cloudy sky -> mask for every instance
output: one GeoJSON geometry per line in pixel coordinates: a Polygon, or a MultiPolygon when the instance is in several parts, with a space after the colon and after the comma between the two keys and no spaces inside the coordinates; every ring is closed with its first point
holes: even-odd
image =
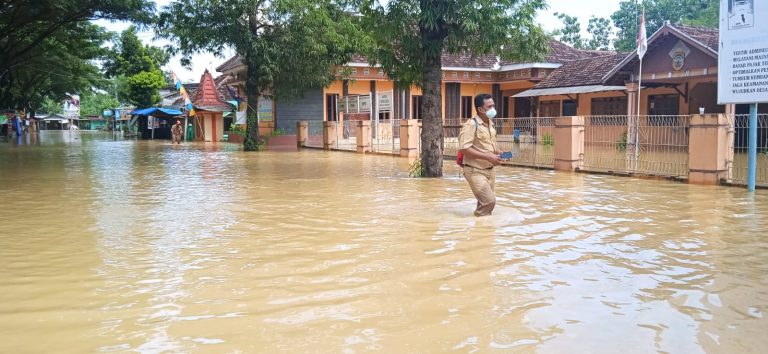
{"type": "MultiPolygon", "coordinates": [[[[550,9],[540,12],[538,19],[545,30],[551,31],[561,26],[561,22],[554,16],[555,11],[578,17],[582,25],[582,30],[586,35],[586,26],[591,16],[608,17],[619,8],[619,0],[590,0],[587,7],[584,1],[566,0],[546,0],[550,9]]],[[[185,82],[197,82],[206,68],[213,72],[215,77],[215,67],[235,53],[231,50],[223,53],[199,53],[193,57],[191,70],[182,67],[179,62],[179,57],[173,57],[168,64],[168,68],[174,71],[185,82]]],[[[112,31],[119,32],[128,27],[129,23],[102,21],[95,21],[112,31]]],[[[145,42],[160,46],[168,43],[164,41],[153,41],[154,33],[150,31],[138,33],[139,38],[145,42]]],[[[168,4],[173,0],[155,0],[158,8],[168,4]]]]}

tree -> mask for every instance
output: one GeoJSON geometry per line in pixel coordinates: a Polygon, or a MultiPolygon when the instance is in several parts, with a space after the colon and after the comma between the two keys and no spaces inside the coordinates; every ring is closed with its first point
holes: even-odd
{"type": "Polygon", "coordinates": [[[0,0],[0,79],[12,70],[25,65],[30,60],[34,61],[36,57],[40,52],[39,47],[47,45],[46,41],[63,31],[71,29],[74,24],[82,23],[95,19],[130,20],[141,23],[147,23],[151,21],[155,6],[153,1],[145,0],[0,0]]]}
{"type": "Polygon", "coordinates": [[[619,29],[614,44],[617,51],[631,51],[636,49],[636,42],[639,13],[645,8],[645,14],[647,35],[650,36],[667,22],[716,28],[718,24],[719,0],[644,0],[640,3],[630,0],[625,0],[620,3],[620,9],[611,16],[615,27],[619,29]]]}
{"type": "Polygon", "coordinates": [[[587,30],[590,34],[592,38],[586,42],[585,48],[591,50],[611,50],[611,43],[610,39],[612,32],[610,20],[603,18],[599,18],[592,16],[589,21],[587,30]]]}
{"type": "Polygon", "coordinates": [[[140,107],[147,107],[157,104],[160,100],[159,89],[167,85],[167,81],[160,67],[168,62],[170,56],[164,49],[143,44],[135,34],[136,28],[132,26],[122,32],[119,41],[116,41],[114,50],[109,55],[104,65],[105,71],[108,77],[115,78],[117,82],[122,84],[118,87],[121,97],[133,104],[140,107]]]}
{"type": "Polygon", "coordinates": [[[334,70],[338,66],[349,61],[353,53],[361,51],[366,39],[353,16],[346,12],[341,4],[332,0],[198,0],[195,6],[189,6],[187,1],[176,0],[162,10],[157,33],[166,38],[178,39],[173,51],[183,54],[187,63],[190,54],[205,50],[217,53],[231,46],[241,56],[247,68],[246,86],[248,106],[247,111],[247,130],[244,145],[246,151],[258,150],[259,132],[256,108],[259,96],[266,94],[278,100],[299,96],[308,89],[325,87],[335,79],[334,70]]]}
{"type": "Polygon", "coordinates": [[[46,38],[30,52],[32,56],[25,61],[23,66],[18,66],[0,76],[0,106],[26,110],[33,115],[47,97],[62,103],[67,93],[83,93],[103,84],[103,77],[93,62],[103,57],[105,52],[103,43],[110,37],[104,29],[89,22],[76,22],[67,24],[46,38]]]}
{"type": "Polygon", "coordinates": [[[361,9],[366,25],[376,41],[376,46],[370,55],[399,87],[418,86],[422,88],[423,128],[421,138],[421,162],[425,177],[437,177],[442,176],[443,151],[442,92],[442,53],[472,53],[477,55],[496,54],[507,60],[539,60],[547,48],[548,38],[535,21],[536,11],[545,8],[544,0],[507,0],[503,1],[475,0],[448,1],[438,0],[390,0],[386,5],[374,0],[363,0],[361,9]]]}
{"type": "Polygon", "coordinates": [[[555,16],[557,17],[563,22],[564,26],[562,29],[555,30],[553,34],[562,42],[570,45],[575,48],[582,49],[584,48],[584,41],[581,35],[581,26],[577,18],[563,13],[557,13],[556,11],[555,16]]]}
{"type": "Polygon", "coordinates": [[[62,102],[46,97],[39,104],[37,108],[40,113],[51,114],[63,114],[63,107],[62,102]]]}
{"type": "Polygon", "coordinates": [[[576,17],[561,13],[554,13],[563,23],[564,27],[553,32],[553,36],[562,42],[570,45],[577,49],[596,50],[610,50],[610,39],[612,32],[610,21],[605,18],[599,18],[592,16],[589,21],[587,31],[592,38],[584,38],[581,34],[581,25],[576,17]]]}
{"type": "MultiPolygon", "coordinates": [[[[103,92],[91,92],[93,93],[88,93],[80,97],[81,106],[80,107],[80,112],[81,116],[101,116],[105,110],[116,108],[120,106],[120,102],[111,94],[103,92]]],[[[61,106],[60,102],[58,106],[61,106]]]]}

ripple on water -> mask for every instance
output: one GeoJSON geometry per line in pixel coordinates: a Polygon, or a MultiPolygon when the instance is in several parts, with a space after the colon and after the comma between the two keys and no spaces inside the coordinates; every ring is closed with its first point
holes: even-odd
{"type": "Polygon", "coordinates": [[[230,144],[189,144],[174,146],[159,142],[113,140],[111,136],[83,132],[71,135],[44,133],[36,144],[0,146],[0,181],[4,194],[4,231],[0,234],[1,284],[0,351],[7,352],[124,352],[359,352],[379,350],[389,352],[478,351],[561,353],[566,352],[610,353],[619,348],[628,353],[763,352],[768,304],[768,242],[762,235],[767,228],[768,195],[759,191],[753,198],[739,189],[690,186],[676,183],[510,168],[498,170],[498,206],[491,218],[473,218],[474,199],[453,163],[445,163],[446,179],[407,179],[407,161],[388,157],[316,151],[245,153],[230,144]]]}

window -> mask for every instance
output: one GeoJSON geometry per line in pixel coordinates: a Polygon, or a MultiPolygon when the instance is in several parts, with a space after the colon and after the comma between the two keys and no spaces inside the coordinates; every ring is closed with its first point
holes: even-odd
{"type": "Polygon", "coordinates": [[[422,119],[422,96],[418,96],[414,95],[413,97],[412,95],[412,119],[422,119]]]}
{"type": "Polygon", "coordinates": [[[338,94],[326,94],[326,117],[328,121],[338,121],[337,108],[337,100],[339,96],[338,94]]]}
{"type": "Polygon", "coordinates": [[[677,126],[677,115],[679,115],[679,95],[651,95],[648,99],[648,126],[677,126]]]}
{"type": "Polygon", "coordinates": [[[561,112],[560,109],[560,101],[542,101],[540,104],[540,117],[559,117],[561,112]]]}
{"type": "Polygon", "coordinates": [[[562,103],[562,116],[576,116],[577,114],[577,102],[574,100],[564,100],[562,103]]]}
{"type": "Polygon", "coordinates": [[[487,73],[486,76],[487,79],[492,79],[492,73],[487,73]]]}
{"type": "Polygon", "coordinates": [[[593,98],[591,101],[591,114],[604,116],[609,115],[627,115],[628,102],[627,97],[609,97],[607,98],[593,98]]]}
{"type": "Polygon", "coordinates": [[[451,76],[452,78],[456,78],[458,77],[458,73],[456,72],[452,72],[451,76]]]}
{"type": "Polygon", "coordinates": [[[357,73],[357,68],[352,68],[351,70],[351,74],[354,75],[358,74],[357,73]]]}
{"type": "Polygon", "coordinates": [[[473,100],[472,96],[462,96],[461,99],[461,118],[466,119],[471,118],[473,114],[473,109],[472,104],[473,106],[473,100]]]}
{"type": "Polygon", "coordinates": [[[470,78],[469,77],[469,73],[468,72],[464,72],[463,74],[463,78],[466,79],[470,78]]]}
{"type": "Polygon", "coordinates": [[[384,70],[380,70],[382,69],[378,70],[378,76],[384,76],[384,70]]]}
{"type": "Polygon", "coordinates": [[[364,71],[364,75],[368,75],[370,74],[370,70],[369,68],[365,68],[364,71]]]}
{"type": "Polygon", "coordinates": [[[479,73],[475,73],[475,79],[479,79],[481,78],[481,74],[479,73]]]}

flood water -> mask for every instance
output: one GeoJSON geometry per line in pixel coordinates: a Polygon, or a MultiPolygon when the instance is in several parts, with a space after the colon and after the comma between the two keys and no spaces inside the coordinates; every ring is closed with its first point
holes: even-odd
{"type": "Polygon", "coordinates": [[[694,186],[680,183],[516,168],[499,169],[497,188],[499,205],[493,217],[472,218],[474,199],[454,163],[445,162],[446,178],[425,180],[407,178],[408,161],[394,157],[318,151],[244,153],[234,144],[172,146],[167,142],[113,140],[98,133],[45,132],[29,142],[0,142],[0,188],[3,204],[0,239],[0,353],[167,352],[232,353],[362,353],[495,352],[516,353],[764,353],[768,342],[768,197],[764,190],[751,197],[742,188],[694,186]]]}

